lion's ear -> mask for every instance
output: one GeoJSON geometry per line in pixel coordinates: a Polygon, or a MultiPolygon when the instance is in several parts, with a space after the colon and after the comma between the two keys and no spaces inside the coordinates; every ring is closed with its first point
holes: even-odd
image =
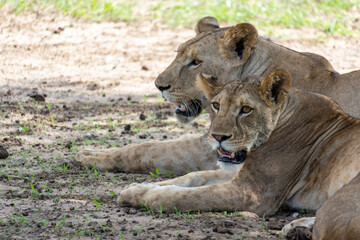
{"type": "Polygon", "coordinates": [[[287,71],[283,70],[276,70],[268,74],[262,82],[260,88],[260,92],[263,100],[270,106],[274,106],[280,104],[284,102],[289,91],[291,87],[292,82],[290,74],[287,71]]]}
{"type": "Polygon", "coordinates": [[[217,19],[213,17],[209,16],[205,17],[204,17],[199,20],[195,27],[195,31],[197,35],[203,32],[210,31],[219,28],[219,24],[217,19]]]}
{"type": "Polygon", "coordinates": [[[196,87],[204,92],[207,99],[210,100],[215,96],[223,89],[225,85],[220,84],[217,79],[218,78],[205,74],[201,73],[197,75],[196,87]]]}
{"type": "Polygon", "coordinates": [[[240,58],[239,64],[244,64],[250,56],[256,44],[258,36],[258,32],[254,26],[248,23],[242,23],[236,25],[232,27],[226,32],[222,41],[222,46],[221,46],[226,58],[239,60],[240,58]]]}

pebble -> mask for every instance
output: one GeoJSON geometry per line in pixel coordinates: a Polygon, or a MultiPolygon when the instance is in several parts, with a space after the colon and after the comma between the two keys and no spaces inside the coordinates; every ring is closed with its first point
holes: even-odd
{"type": "Polygon", "coordinates": [[[9,154],[6,148],[1,145],[0,146],[0,159],[4,159],[8,158],[9,154]]]}
{"type": "Polygon", "coordinates": [[[131,127],[132,126],[128,124],[124,126],[124,131],[126,131],[126,132],[130,131],[131,127]]]}
{"type": "Polygon", "coordinates": [[[95,83],[93,84],[89,84],[87,85],[87,89],[92,91],[97,89],[98,87],[99,86],[95,83]]]}
{"type": "Polygon", "coordinates": [[[146,134],[139,135],[139,138],[142,139],[146,139],[147,135],[146,137],[146,134]]]}
{"type": "Polygon", "coordinates": [[[296,212],[292,214],[292,217],[297,218],[299,215],[300,214],[296,212]]]}
{"type": "Polygon", "coordinates": [[[147,117],[143,114],[145,113],[141,113],[139,117],[140,120],[144,121],[146,118],[147,117]]]}
{"type": "Polygon", "coordinates": [[[45,97],[48,95],[44,94],[42,95],[38,93],[32,93],[28,95],[28,96],[38,102],[45,102],[45,97]]]}
{"type": "Polygon", "coordinates": [[[129,210],[129,214],[136,214],[137,212],[138,211],[132,208],[129,210]]]}

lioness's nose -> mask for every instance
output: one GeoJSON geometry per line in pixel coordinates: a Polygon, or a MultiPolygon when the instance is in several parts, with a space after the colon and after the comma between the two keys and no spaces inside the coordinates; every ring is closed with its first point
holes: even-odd
{"type": "Polygon", "coordinates": [[[230,138],[231,138],[232,135],[226,136],[227,135],[222,135],[212,134],[213,137],[219,142],[225,141],[226,140],[230,138]]]}
{"type": "Polygon", "coordinates": [[[157,88],[161,91],[163,91],[167,90],[171,88],[171,85],[165,86],[160,86],[156,84],[155,84],[157,88]]]}

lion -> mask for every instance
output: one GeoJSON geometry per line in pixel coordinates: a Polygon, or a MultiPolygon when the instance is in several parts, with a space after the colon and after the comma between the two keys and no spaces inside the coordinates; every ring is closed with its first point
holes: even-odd
{"type": "Polygon", "coordinates": [[[199,89],[195,88],[195,79],[197,74],[202,73],[210,75],[215,79],[223,84],[250,76],[257,76],[264,77],[270,72],[278,68],[285,69],[291,74],[294,87],[322,94],[331,97],[341,105],[347,113],[355,117],[360,117],[360,109],[357,105],[357,94],[360,89],[359,83],[360,71],[356,71],[346,74],[339,74],[324,57],[316,54],[298,52],[272,42],[258,35],[256,28],[248,23],[241,23],[229,28],[220,28],[217,19],[212,17],[205,17],[198,22],[195,28],[197,35],[179,46],[177,55],[169,67],[156,78],[155,85],[167,100],[180,105],[174,112],[180,122],[188,122],[195,118],[208,104],[204,95],[199,89]]]}
{"type": "MultiPolygon", "coordinates": [[[[211,76],[212,80],[222,84],[230,82],[236,79],[253,75],[264,77],[273,70],[280,68],[288,70],[291,74],[294,86],[300,88],[324,94],[338,101],[348,114],[360,117],[357,96],[360,91],[360,85],[356,79],[360,79],[360,71],[344,74],[337,73],[326,59],[317,54],[297,52],[274,43],[259,36],[255,27],[247,23],[241,23],[229,28],[220,28],[217,20],[212,17],[205,17],[198,22],[195,28],[197,35],[179,46],[177,56],[167,69],[158,76],[155,83],[166,99],[180,105],[174,112],[180,122],[188,122],[195,118],[205,108],[209,107],[209,102],[202,91],[195,86],[196,75],[200,73],[211,76]]],[[[120,149],[97,150],[86,149],[78,153],[76,159],[86,165],[91,166],[96,165],[99,170],[118,170],[128,172],[141,172],[146,173],[157,169],[161,172],[172,172],[176,175],[182,175],[192,171],[217,169],[216,160],[216,152],[208,145],[205,134],[169,141],[153,141],[140,144],[126,146],[120,149]]]]}
{"type": "MultiPolygon", "coordinates": [[[[244,210],[254,212],[261,216],[275,214],[283,203],[295,209],[318,210],[322,205],[326,212],[334,207],[333,198],[326,202],[330,197],[343,196],[342,191],[347,192],[348,183],[353,179],[359,183],[359,177],[355,178],[360,173],[360,120],[355,119],[344,113],[340,106],[328,97],[318,94],[291,87],[291,76],[286,70],[275,70],[267,75],[263,80],[259,77],[249,77],[224,85],[213,81],[211,77],[199,75],[198,84],[208,99],[212,99],[210,112],[211,124],[207,137],[210,144],[217,153],[220,169],[216,170],[193,172],[181,177],[157,183],[136,183],[127,187],[120,192],[117,202],[122,206],[133,206],[138,207],[143,204],[152,209],[161,209],[167,213],[176,210],[244,210]]],[[[343,210],[352,211],[352,206],[358,206],[356,214],[334,221],[340,230],[343,224],[355,227],[354,223],[359,223],[359,193],[353,205],[344,202],[343,210]]],[[[333,221],[319,216],[319,225],[315,219],[315,239],[324,239],[321,233],[327,233],[319,226],[325,226],[324,221],[333,221]]],[[[352,233],[359,233],[358,228],[351,228],[352,233]]],[[[317,216],[323,214],[321,209],[317,216]]],[[[359,190],[358,184],[355,190],[359,190]]]]}

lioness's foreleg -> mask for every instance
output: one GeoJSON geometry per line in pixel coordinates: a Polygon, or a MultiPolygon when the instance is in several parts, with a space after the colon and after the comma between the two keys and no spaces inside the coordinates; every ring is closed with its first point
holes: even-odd
{"type": "Polygon", "coordinates": [[[276,211],[278,203],[271,202],[264,198],[254,189],[245,182],[244,185],[235,184],[233,180],[225,183],[196,187],[183,187],[172,185],[161,186],[154,184],[147,183],[137,184],[132,184],[121,191],[117,200],[118,204],[122,206],[133,206],[138,207],[144,205],[151,209],[156,210],[162,209],[165,212],[171,212],[175,209],[183,211],[188,210],[247,210],[261,215],[265,213],[268,214],[273,213],[276,211]]]}
{"type": "Polygon", "coordinates": [[[206,136],[195,136],[182,139],[159,142],[155,141],[129,145],[119,149],[93,150],[84,150],[78,153],[76,157],[76,160],[90,167],[96,164],[96,167],[101,170],[117,170],[129,172],[144,172],[155,171],[156,167],[161,173],[168,172],[172,172],[176,175],[182,175],[192,171],[201,170],[209,170],[216,169],[216,153],[211,148],[206,139],[206,136]]]}
{"type": "Polygon", "coordinates": [[[233,171],[218,169],[219,170],[199,171],[190,173],[183,176],[165,181],[154,183],[155,184],[159,186],[172,185],[174,185],[184,187],[195,187],[215,184],[219,183],[230,182],[237,172],[238,171],[233,171]]]}

